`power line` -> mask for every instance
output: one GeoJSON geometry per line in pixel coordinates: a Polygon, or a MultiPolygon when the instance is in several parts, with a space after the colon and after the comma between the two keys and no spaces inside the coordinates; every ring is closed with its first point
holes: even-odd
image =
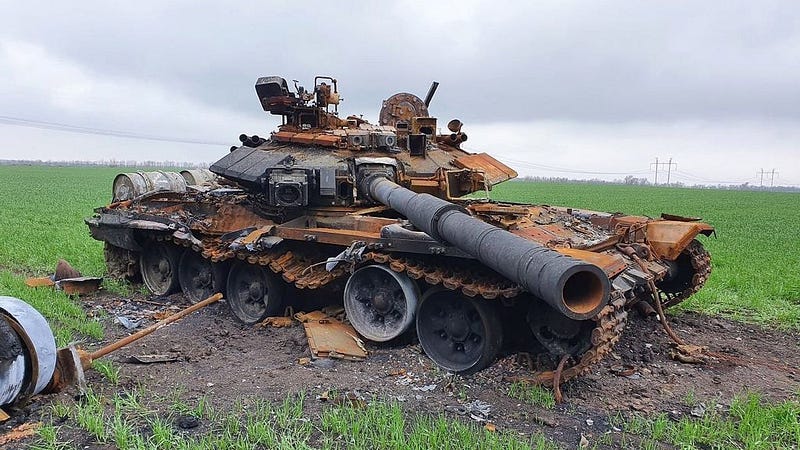
{"type": "Polygon", "coordinates": [[[167,142],[219,146],[229,146],[230,142],[226,143],[187,138],[171,137],[152,135],[128,131],[94,128],[80,126],[61,123],[44,121],[0,115],[0,122],[8,125],[49,130],[92,135],[98,135],[118,137],[133,139],[167,142]]]}
{"type": "Polygon", "coordinates": [[[668,162],[660,162],[656,156],[655,162],[650,164],[651,168],[655,166],[655,172],[654,185],[658,185],[658,171],[660,166],[667,166],[667,185],[671,184],[670,183],[671,170],[674,165],[677,170],[677,163],[673,163],[671,157],[668,162]]]}

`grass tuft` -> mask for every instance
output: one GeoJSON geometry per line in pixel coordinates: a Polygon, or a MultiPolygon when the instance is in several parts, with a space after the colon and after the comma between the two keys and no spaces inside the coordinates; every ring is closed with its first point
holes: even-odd
{"type": "Polygon", "coordinates": [[[627,434],[644,438],[641,447],[659,448],[662,442],[686,449],[705,448],[721,449],[732,448],[757,449],[800,448],[800,401],[788,400],[775,404],[766,404],[758,393],[747,393],[734,398],[727,413],[709,409],[701,419],[687,417],[672,423],[664,413],[650,418],[637,415],[625,419],[618,415],[611,419],[611,423],[622,429],[627,434]]]}
{"type": "Polygon", "coordinates": [[[523,382],[512,382],[508,388],[507,395],[512,398],[519,400],[532,405],[547,409],[553,409],[555,406],[555,399],[552,390],[542,386],[523,382]]]}

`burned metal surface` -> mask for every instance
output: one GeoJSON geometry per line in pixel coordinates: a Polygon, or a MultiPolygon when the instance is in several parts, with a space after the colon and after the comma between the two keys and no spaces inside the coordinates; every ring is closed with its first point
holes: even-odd
{"type": "Polygon", "coordinates": [[[368,354],[363,343],[355,330],[351,325],[342,323],[335,319],[329,317],[324,319],[304,321],[303,325],[312,354],[317,357],[353,360],[357,361],[365,359],[368,354]]]}
{"type": "MultiPolygon", "coordinates": [[[[282,117],[282,125],[268,137],[242,134],[237,145],[209,168],[218,177],[197,188],[188,176],[186,188],[146,192],[96,210],[97,216],[86,220],[94,238],[105,241],[109,273],[128,276],[160,277],[161,283],[148,287],[163,296],[181,288],[189,298],[211,286],[228,290],[247,323],[258,323],[270,314],[279,314],[288,301],[285,287],[321,291],[334,303],[343,302],[356,332],[377,341],[393,338],[414,328],[436,363],[465,372],[479,370],[493,360],[503,342],[502,336],[523,337],[513,344],[551,364],[533,367],[525,379],[551,383],[559,362],[563,363],[557,377],[560,382],[583,373],[610,351],[624,329],[628,309],[634,305],[671,306],[700,289],[710,274],[709,256],[696,237],[712,233],[714,228],[693,218],[665,215],[659,219],[551,206],[505,203],[462,197],[518,176],[515,171],[486,153],[473,154],[460,147],[467,138],[463,122],[451,119],[444,134],[428,111],[435,87],[425,101],[408,92],[394,95],[383,103],[378,126],[358,116],[338,117],[338,81],[318,76],[313,90],[291,90],[281,77],[262,77],[255,86],[263,110],[282,117]],[[347,284],[352,288],[339,300],[331,296],[347,284]],[[153,263],[147,255],[173,255],[153,263]],[[436,335],[450,345],[430,345],[436,335]],[[426,314],[448,318],[439,322],[426,314]]],[[[318,353],[326,338],[313,338],[318,353]]],[[[309,325],[314,335],[321,325],[309,325]]]]}
{"type": "Polygon", "coordinates": [[[56,349],[54,337],[48,323],[40,313],[22,300],[11,297],[0,296],[0,320],[4,325],[0,330],[5,336],[7,343],[11,345],[7,356],[15,355],[12,359],[0,360],[0,406],[14,403],[22,399],[43,391],[51,379],[56,363],[56,349]],[[17,346],[21,347],[22,352],[16,351],[17,346]]]}

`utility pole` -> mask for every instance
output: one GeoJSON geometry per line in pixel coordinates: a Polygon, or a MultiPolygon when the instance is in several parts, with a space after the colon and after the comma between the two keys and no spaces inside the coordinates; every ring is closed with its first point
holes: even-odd
{"type": "Polygon", "coordinates": [[[770,176],[770,188],[774,187],[774,183],[775,175],[779,173],[774,168],[770,171],[766,171],[762,168],[757,172],[756,173],[760,178],[760,187],[763,187],[764,177],[765,173],[766,174],[770,176]]]}
{"type": "Polygon", "coordinates": [[[673,163],[671,157],[668,162],[659,162],[657,157],[654,163],[651,163],[651,168],[655,167],[655,174],[654,185],[657,185],[658,173],[659,166],[667,166],[667,185],[671,184],[670,183],[671,170],[673,166],[677,169],[677,163],[673,163]]]}
{"type": "Polygon", "coordinates": [[[654,163],[651,163],[651,169],[654,165],[655,167],[655,172],[654,185],[656,185],[658,184],[657,179],[658,181],[658,170],[659,164],[657,156],[654,163]]]}

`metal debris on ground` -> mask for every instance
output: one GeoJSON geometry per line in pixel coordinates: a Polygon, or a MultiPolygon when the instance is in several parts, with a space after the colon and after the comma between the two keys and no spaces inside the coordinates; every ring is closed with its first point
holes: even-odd
{"type": "Polygon", "coordinates": [[[438,386],[435,384],[429,384],[431,385],[427,385],[419,387],[414,387],[413,390],[418,391],[427,392],[432,391],[438,386]]]}
{"type": "Polygon", "coordinates": [[[151,355],[135,355],[130,357],[130,361],[134,363],[143,364],[151,364],[162,363],[175,362],[179,360],[178,356],[165,354],[155,354],[151,355]]]}
{"type": "Polygon", "coordinates": [[[44,317],[30,305],[18,298],[0,296],[0,406],[13,404],[43,391],[50,380],[56,365],[56,346],[52,330],[44,317]]]}
{"type": "Polygon", "coordinates": [[[484,427],[486,431],[493,432],[497,431],[496,430],[496,425],[490,422],[487,422],[484,427]]]}
{"type": "MultiPolygon", "coordinates": [[[[360,361],[366,359],[368,353],[363,343],[352,326],[344,323],[322,311],[314,311],[310,313],[299,313],[294,316],[303,323],[304,328],[312,354],[319,358],[334,358],[360,361]]],[[[332,311],[335,315],[338,312],[332,311]]]]}
{"type": "Polygon", "coordinates": [[[73,385],[78,386],[79,390],[83,391],[86,385],[85,370],[91,367],[92,362],[134,342],[198,310],[216,302],[223,298],[222,294],[217,293],[204,300],[170,316],[159,322],[91,353],[85,351],[72,346],[59,350],[57,354],[55,369],[51,380],[47,387],[47,393],[58,392],[67,387],[73,385]]]}
{"type": "Polygon", "coordinates": [[[356,391],[347,391],[340,395],[336,395],[333,399],[333,403],[339,406],[354,408],[365,408],[368,403],[364,396],[360,393],[356,391]]]}
{"type": "Polygon", "coordinates": [[[705,416],[706,408],[705,404],[704,403],[700,403],[694,407],[690,410],[690,415],[697,418],[701,418],[705,416]]]}
{"type": "Polygon", "coordinates": [[[7,421],[10,417],[4,410],[0,409],[0,423],[7,421]]]}
{"type": "Polygon", "coordinates": [[[115,316],[115,322],[118,323],[128,330],[133,330],[137,328],[141,325],[141,320],[132,320],[124,316],[115,316]]]}
{"type": "Polygon", "coordinates": [[[261,322],[260,326],[265,328],[269,326],[276,328],[289,327],[294,326],[296,322],[292,317],[284,317],[286,316],[279,317],[268,317],[261,322]]]}
{"type": "Polygon", "coordinates": [[[707,349],[702,346],[687,344],[677,344],[674,349],[670,350],[669,355],[671,359],[688,364],[704,364],[708,361],[708,357],[705,353],[707,349]]]}
{"type": "Polygon", "coordinates": [[[39,287],[50,287],[55,285],[55,282],[49,277],[30,277],[25,280],[26,286],[34,288],[39,287]]]}
{"type": "Polygon", "coordinates": [[[610,372],[617,376],[624,377],[630,377],[636,373],[637,371],[633,365],[626,364],[624,365],[615,365],[610,368],[610,372]]]}
{"type": "Polygon", "coordinates": [[[480,422],[488,422],[492,407],[491,405],[480,400],[475,400],[465,405],[452,405],[444,407],[446,410],[461,415],[467,415],[474,420],[480,422]]]}
{"type": "Polygon", "coordinates": [[[68,295],[83,295],[98,291],[103,280],[103,277],[86,277],[62,259],[58,261],[54,274],[48,277],[30,277],[25,280],[25,284],[30,287],[50,287],[54,286],[58,289],[62,290],[68,295]]]}
{"type": "Polygon", "coordinates": [[[35,423],[25,423],[18,426],[0,437],[0,447],[35,435],[37,431],[41,426],[42,422],[37,422],[35,423]]]}
{"type": "Polygon", "coordinates": [[[59,259],[57,263],[56,268],[54,274],[54,281],[59,281],[64,279],[77,278],[82,277],[82,274],[76,269],[72,267],[69,263],[62,259],[59,259]]]}

